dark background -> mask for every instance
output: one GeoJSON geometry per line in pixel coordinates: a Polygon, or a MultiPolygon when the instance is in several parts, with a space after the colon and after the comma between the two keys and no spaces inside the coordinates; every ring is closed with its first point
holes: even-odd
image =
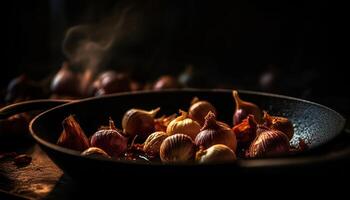
{"type": "MultiPolygon", "coordinates": [[[[144,37],[138,43],[126,48],[126,57],[132,57],[130,64],[121,66],[112,60],[109,67],[130,70],[138,79],[153,80],[160,75],[166,73],[177,75],[183,71],[186,64],[193,64],[201,80],[195,87],[236,87],[244,89],[260,90],[300,97],[328,105],[344,113],[349,113],[349,102],[347,91],[342,90],[348,76],[345,68],[340,61],[340,50],[343,42],[339,10],[342,6],[331,1],[303,2],[286,1],[280,2],[258,2],[236,1],[227,3],[204,0],[180,0],[175,2],[154,1],[117,1],[119,7],[136,4],[135,12],[140,12],[141,23],[146,24],[144,37]],[[272,73],[274,78],[268,85],[261,84],[260,79],[266,73],[272,73]]],[[[88,1],[40,0],[35,1],[11,2],[5,12],[6,26],[4,30],[7,36],[4,40],[5,44],[5,61],[2,66],[0,85],[3,90],[13,77],[26,72],[32,79],[41,80],[55,73],[65,59],[61,47],[64,34],[69,27],[80,24],[96,23],[113,13],[116,1],[88,1]]]]}

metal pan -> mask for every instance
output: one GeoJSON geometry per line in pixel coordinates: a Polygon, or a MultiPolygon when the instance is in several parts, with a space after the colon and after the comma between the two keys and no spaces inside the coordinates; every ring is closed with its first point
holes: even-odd
{"type": "MultiPolygon", "coordinates": [[[[45,100],[19,104],[2,109],[0,117],[4,117],[16,112],[36,108],[47,108],[56,106],[36,116],[30,123],[30,131],[33,137],[56,164],[72,177],[83,178],[90,177],[115,177],[129,175],[139,175],[166,174],[171,175],[184,174],[199,175],[204,174],[208,175],[228,172],[234,175],[240,174],[265,173],[267,169],[275,169],[267,171],[275,173],[300,166],[309,166],[308,169],[313,169],[312,166],[324,163],[330,163],[338,157],[344,155],[308,156],[303,154],[292,156],[266,159],[242,160],[232,163],[213,165],[179,164],[180,165],[150,164],[91,158],[80,156],[79,152],[61,147],[55,144],[62,130],[62,119],[73,113],[79,121],[88,136],[92,135],[101,124],[107,124],[110,116],[120,126],[123,114],[130,108],[152,109],[161,106],[161,114],[172,114],[178,112],[179,108],[187,110],[193,97],[210,101],[218,109],[218,119],[232,124],[232,116],[235,106],[231,90],[208,90],[186,89],[185,90],[149,91],[133,93],[125,93],[80,100],[73,102],[45,100]]],[[[294,123],[295,135],[291,142],[294,146],[299,138],[306,140],[312,149],[319,147],[336,137],[343,130],[345,119],[340,114],[331,109],[319,104],[300,99],[279,95],[247,91],[239,91],[242,99],[256,103],[261,108],[272,114],[289,118],[294,123]]]]}

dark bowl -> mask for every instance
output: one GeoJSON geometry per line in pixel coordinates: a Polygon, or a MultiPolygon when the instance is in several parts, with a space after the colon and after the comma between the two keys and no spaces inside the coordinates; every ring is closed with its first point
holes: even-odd
{"type": "MultiPolygon", "coordinates": [[[[154,92],[150,91],[133,93],[126,93],[86,99],[58,106],[42,113],[33,119],[30,125],[30,130],[32,135],[42,148],[58,166],[71,176],[78,179],[105,177],[114,177],[134,175],[191,175],[195,176],[229,174],[233,175],[279,173],[292,169],[298,169],[301,165],[303,170],[309,169],[312,173],[314,165],[328,164],[335,160],[337,156],[309,156],[305,154],[275,158],[247,160],[243,159],[233,163],[210,165],[186,164],[166,164],[154,163],[150,164],[103,159],[90,158],[81,156],[79,152],[58,146],[56,142],[62,130],[62,120],[71,114],[75,115],[87,135],[91,136],[101,125],[106,125],[110,116],[116,123],[117,127],[121,127],[121,120],[124,113],[131,108],[153,109],[159,106],[161,107],[160,115],[177,113],[179,109],[187,110],[193,97],[209,101],[218,109],[218,119],[226,122],[232,125],[232,117],[235,106],[231,90],[205,90],[188,89],[184,90],[171,90],[154,92]]],[[[240,91],[240,95],[242,99],[256,103],[261,108],[272,114],[289,118],[294,123],[295,135],[291,142],[295,146],[299,138],[305,139],[313,150],[329,141],[340,133],[343,128],[345,121],[340,114],[324,106],[300,99],[277,95],[256,92],[240,91]]]]}

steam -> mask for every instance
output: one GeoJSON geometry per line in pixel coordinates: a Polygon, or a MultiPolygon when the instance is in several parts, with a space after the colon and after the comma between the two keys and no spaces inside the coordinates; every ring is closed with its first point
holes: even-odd
{"type": "Polygon", "coordinates": [[[66,34],[63,43],[63,52],[69,61],[71,65],[79,67],[80,71],[82,72],[81,91],[86,91],[89,85],[98,71],[107,66],[111,58],[116,59],[115,48],[126,40],[130,33],[134,31],[135,27],[138,27],[138,19],[137,12],[133,12],[134,8],[133,4],[128,6],[121,9],[117,8],[112,16],[99,23],[86,25],[81,25],[75,26],[69,29],[66,34]]]}

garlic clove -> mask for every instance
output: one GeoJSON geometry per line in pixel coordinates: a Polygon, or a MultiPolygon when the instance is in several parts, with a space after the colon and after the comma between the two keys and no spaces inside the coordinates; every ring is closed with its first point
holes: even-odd
{"type": "Polygon", "coordinates": [[[57,144],[61,146],[79,151],[83,151],[88,148],[89,148],[89,141],[84,132],[79,124],[71,114],[70,116],[63,120],[62,124],[64,129],[61,134],[57,142],[57,144]]]}
{"type": "Polygon", "coordinates": [[[169,163],[184,162],[193,160],[195,155],[196,150],[196,146],[195,145],[190,137],[184,134],[176,134],[166,138],[162,143],[160,147],[160,157],[162,161],[162,162],[169,163]]]}
{"type": "Polygon", "coordinates": [[[241,100],[236,90],[233,90],[233,96],[235,101],[236,107],[235,112],[233,118],[234,125],[236,125],[240,123],[250,114],[254,115],[255,119],[258,123],[262,123],[263,122],[262,120],[263,116],[261,111],[259,107],[255,104],[250,102],[248,102],[241,100]]]}
{"type": "Polygon", "coordinates": [[[235,154],[233,150],[225,145],[220,144],[216,144],[205,150],[199,150],[196,154],[196,161],[203,164],[204,163],[216,163],[231,162],[236,160],[237,159],[235,154]]]}

